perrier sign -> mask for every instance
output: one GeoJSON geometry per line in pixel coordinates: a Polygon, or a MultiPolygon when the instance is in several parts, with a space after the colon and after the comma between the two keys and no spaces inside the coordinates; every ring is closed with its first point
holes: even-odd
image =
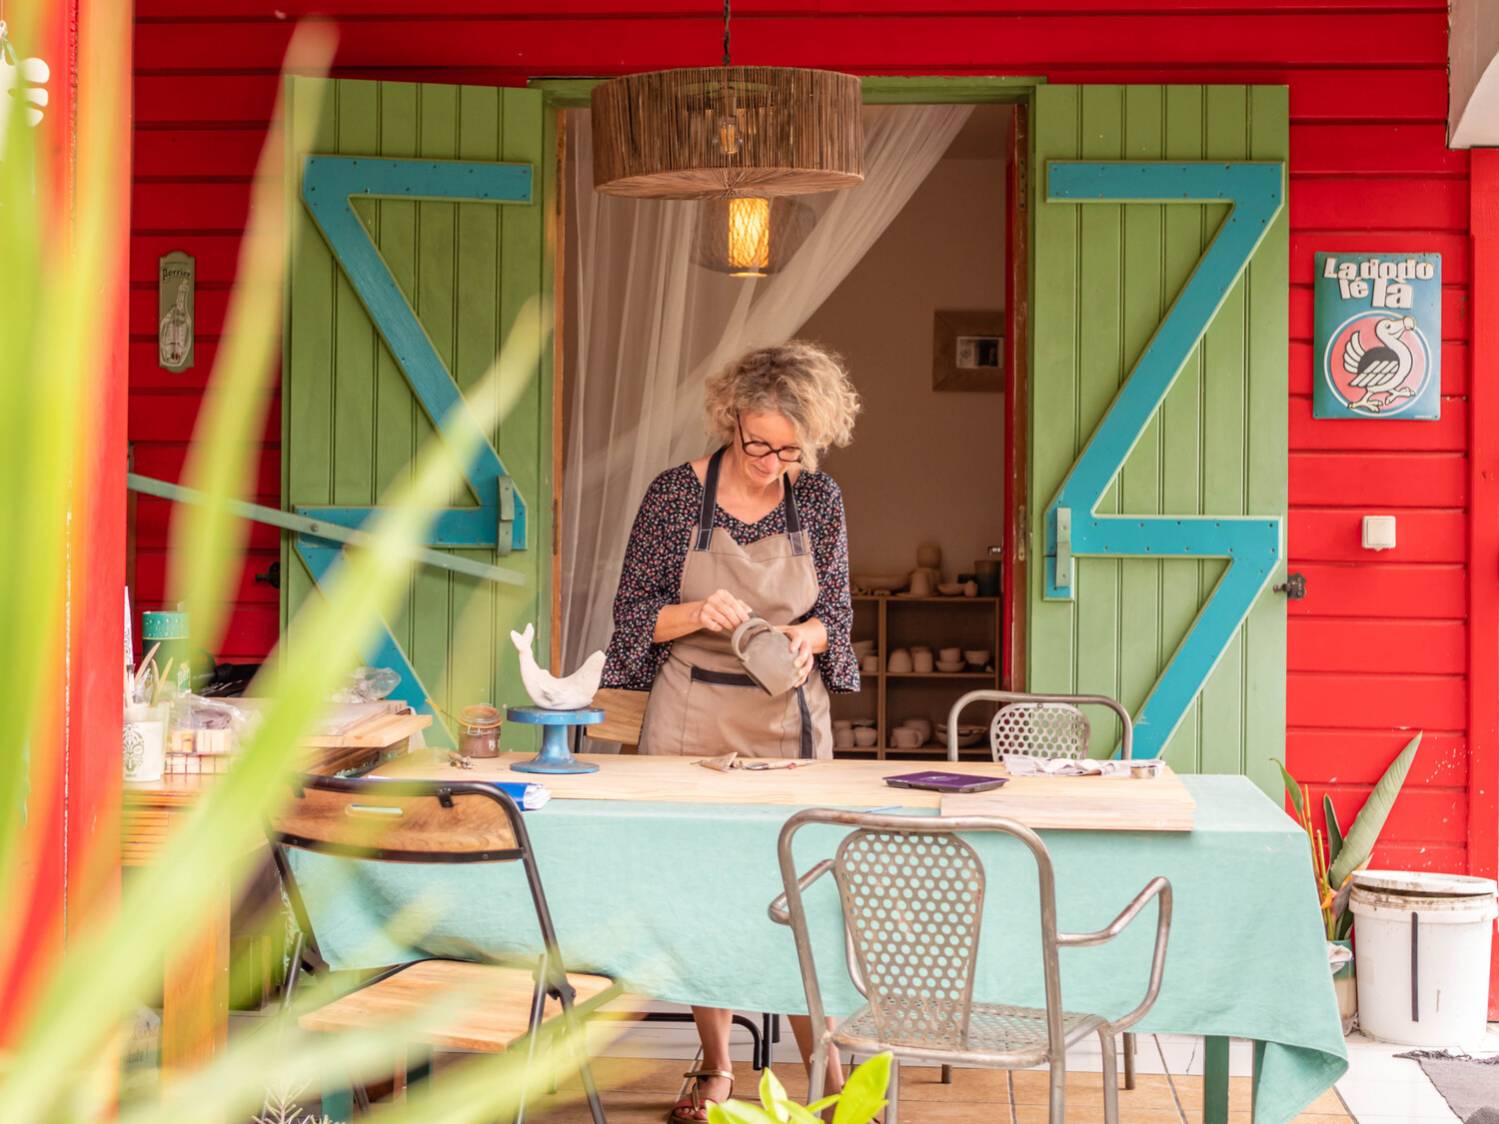
{"type": "Polygon", "coordinates": [[[183,371],[192,367],[194,360],[194,308],[195,262],[193,257],[183,252],[172,252],[159,258],[158,297],[158,331],[159,365],[168,371],[183,371]]]}
{"type": "Polygon", "coordinates": [[[1440,416],[1441,271],[1439,254],[1349,254],[1321,252],[1315,255],[1314,418],[1429,420],[1440,416]]]}

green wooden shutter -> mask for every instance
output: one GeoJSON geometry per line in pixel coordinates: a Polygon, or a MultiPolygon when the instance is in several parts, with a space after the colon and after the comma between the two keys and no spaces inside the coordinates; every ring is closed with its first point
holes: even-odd
{"type": "MultiPolygon", "coordinates": [[[[1038,89],[1033,127],[1034,221],[1033,361],[1030,388],[1028,684],[1031,689],[1113,694],[1137,715],[1225,569],[1223,560],[1078,557],[1072,600],[1047,598],[1047,508],[1227,214],[1227,205],[1187,203],[1088,203],[1047,201],[1049,161],[1285,162],[1288,143],[1287,91],[1283,87],[1203,86],[1049,86],[1038,89]]],[[[1166,394],[1136,440],[1097,509],[1099,515],[1272,516],[1283,526],[1287,503],[1287,219],[1283,206],[1166,394]]],[[[1221,657],[1165,746],[1165,758],[1180,771],[1246,773],[1269,792],[1279,789],[1270,757],[1284,755],[1286,604],[1269,586],[1284,579],[1280,561],[1244,622],[1221,647],[1221,657]]],[[[1101,718],[1095,722],[1094,752],[1107,752],[1119,735],[1101,718]]]]}
{"type": "MultiPolygon", "coordinates": [[[[529,201],[445,201],[441,199],[354,198],[354,212],[445,368],[460,389],[477,382],[489,365],[507,328],[551,279],[545,259],[545,201],[554,186],[555,161],[544,160],[546,126],[538,91],[410,83],[293,79],[288,86],[291,104],[316,92],[323,101],[312,154],[393,158],[401,163],[396,172],[427,159],[520,165],[511,172],[530,181],[529,201]]],[[[284,506],[298,509],[373,506],[391,483],[409,472],[416,452],[435,428],[347,272],[299,196],[297,178],[289,199],[299,245],[290,275],[283,387],[282,474],[284,506]]],[[[524,586],[504,585],[430,566],[416,567],[403,609],[387,626],[432,705],[451,714],[470,702],[524,703],[510,631],[536,621],[539,659],[545,664],[550,640],[553,495],[553,385],[550,361],[544,358],[490,440],[525,509],[526,541],[522,550],[456,549],[452,553],[524,573],[524,586]]],[[[283,548],[283,624],[315,586],[294,542],[283,548]]],[[[530,730],[505,728],[505,743],[514,749],[532,745],[530,730]]],[[[468,488],[451,499],[456,508],[480,502],[468,488]]],[[[302,176],[302,160],[291,161],[289,175],[302,176]]]]}

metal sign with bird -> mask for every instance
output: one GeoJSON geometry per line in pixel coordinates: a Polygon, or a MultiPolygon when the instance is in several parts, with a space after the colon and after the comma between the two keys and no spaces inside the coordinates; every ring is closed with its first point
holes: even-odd
{"type": "Polygon", "coordinates": [[[1314,349],[1318,370],[1314,379],[1314,417],[1324,419],[1434,420],[1440,417],[1441,276],[1439,254],[1316,254],[1314,349]]]}

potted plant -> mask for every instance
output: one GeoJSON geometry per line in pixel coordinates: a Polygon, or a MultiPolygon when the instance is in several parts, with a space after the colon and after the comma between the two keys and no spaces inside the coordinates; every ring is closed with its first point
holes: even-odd
{"type": "Polygon", "coordinates": [[[1353,874],[1367,866],[1378,837],[1399,794],[1423,737],[1417,732],[1387,768],[1345,833],[1341,828],[1331,797],[1323,794],[1325,832],[1312,824],[1310,788],[1297,782],[1282,761],[1276,760],[1296,819],[1308,837],[1319,903],[1329,947],[1329,958],[1334,971],[1334,982],[1345,1031],[1350,1029],[1357,1002],[1350,936],[1353,918],[1349,905],[1353,874]]]}

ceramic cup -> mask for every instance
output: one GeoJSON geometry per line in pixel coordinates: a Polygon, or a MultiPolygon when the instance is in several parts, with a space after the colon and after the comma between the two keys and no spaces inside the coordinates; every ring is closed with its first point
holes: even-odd
{"type": "Polygon", "coordinates": [[[870,639],[852,641],[852,649],[856,657],[861,660],[865,657],[873,653],[875,649],[876,641],[870,639]]]}
{"type": "Polygon", "coordinates": [[[962,658],[962,650],[957,647],[943,647],[938,653],[938,658],[947,662],[951,662],[962,658]]]}
{"type": "Polygon", "coordinates": [[[969,665],[981,670],[988,665],[991,654],[989,650],[963,650],[963,658],[969,665]]]}
{"type": "Polygon", "coordinates": [[[789,639],[762,618],[752,617],[737,627],[731,637],[731,648],[743,665],[746,673],[769,694],[774,697],[782,695],[796,687],[799,677],[789,639]]]}
{"type": "Polygon", "coordinates": [[[880,661],[877,655],[871,654],[863,657],[860,661],[860,671],[867,674],[876,674],[880,669],[880,661]]]}
{"type": "Polygon", "coordinates": [[[893,674],[910,673],[913,669],[913,660],[912,653],[905,649],[896,649],[890,652],[887,665],[888,670],[893,674]]]}
{"type": "Polygon", "coordinates": [[[855,739],[855,731],[850,727],[845,728],[835,728],[833,732],[833,740],[835,748],[851,748],[856,744],[855,739]]]}
{"type": "Polygon", "coordinates": [[[909,749],[919,747],[925,740],[920,730],[907,726],[901,726],[892,731],[893,742],[896,747],[909,749]]]}
{"type": "Polygon", "coordinates": [[[922,717],[912,717],[904,720],[901,725],[918,731],[922,734],[923,742],[931,736],[933,728],[932,720],[922,717]]]}
{"type": "Polygon", "coordinates": [[[932,653],[928,650],[912,652],[912,671],[919,673],[930,673],[934,666],[934,659],[932,653]]]}
{"type": "Polygon", "coordinates": [[[858,727],[853,732],[854,744],[861,747],[870,747],[875,745],[878,737],[877,730],[872,727],[858,727]]]}
{"type": "Polygon", "coordinates": [[[123,732],[123,750],[124,780],[133,783],[148,783],[158,781],[163,777],[165,761],[165,738],[169,707],[164,704],[153,707],[143,704],[135,704],[125,708],[123,732]]]}
{"type": "Polygon", "coordinates": [[[977,581],[970,580],[964,584],[963,593],[964,597],[976,597],[978,593],[978,586],[977,581]]]}

